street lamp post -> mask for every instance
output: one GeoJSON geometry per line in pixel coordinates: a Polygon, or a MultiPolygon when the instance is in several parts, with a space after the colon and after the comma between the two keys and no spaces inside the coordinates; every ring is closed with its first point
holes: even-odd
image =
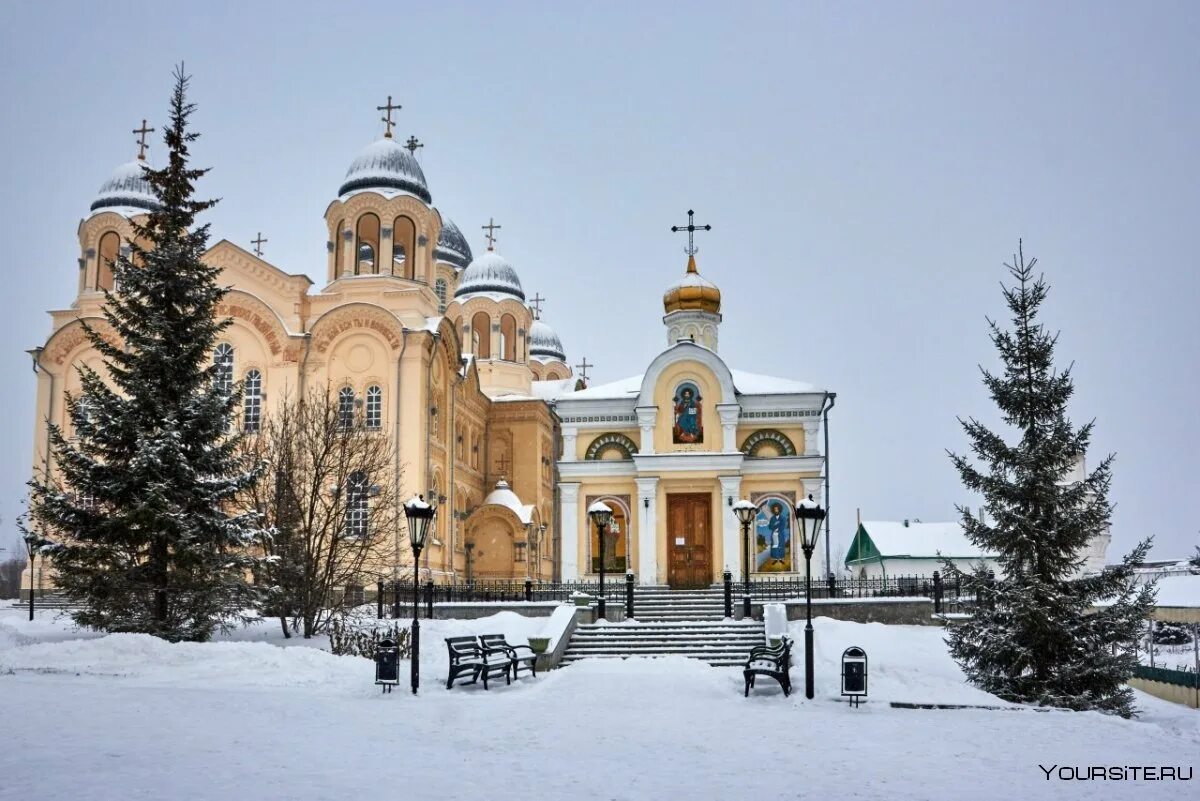
{"type": "Polygon", "coordinates": [[[811,558],[819,537],[821,524],[827,513],[817,504],[810,493],[807,498],[801,501],[795,508],[795,514],[801,525],[802,545],[806,563],[806,617],[805,640],[805,682],[806,698],[810,699],[814,698],[813,655],[813,633],[811,609],[811,558]]]}
{"type": "Polygon", "coordinates": [[[36,561],[38,542],[38,537],[31,532],[25,534],[23,538],[27,547],[29,556],[30,581],[29,598],[29,621],[33,621],[35,614],[35,591],[36,561]]]}
{"type": "Polygon", "coordinates": [[[589,506],[587,513],[597,527],[599,534],[599,594],[598,611],[600,619],[606,619],[605,582],[605,542],[607,530],[613,515],[612,509],[601,501],[597,501],[589,506]]]}
{"type": "Polygon", "coordinates": [[[419,589],[419,558],[426,541],[430,526],[436,514],[436,507],[424,501],[423,496],[416,496],[408,501],[404,507],[414,559],[414,580],[413,615],[411,641],[411,687],[413,695],[417,693],[419,686],[419,607],[418,603],[419,589]]]}
{"type": "Polygon", "coordinates": [[[732,508],[741,525],[743,537],[743,583],[744,587],[743,602],[743,619],[750,619],[751,613],[750,560],[751,556],[750,552],[749,537],[750,526],[757,514],[757,509],[753,503],[745,499],[739,499],[732,508]]]}

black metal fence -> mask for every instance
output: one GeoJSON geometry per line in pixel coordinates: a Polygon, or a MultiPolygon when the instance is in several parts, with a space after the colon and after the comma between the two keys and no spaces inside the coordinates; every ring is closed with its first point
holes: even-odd
{"type": "MultiPolygon", "coordinates": [[[[930,575],[895,575],[873,578],[840,578],[832,575],[824,579],[814,578],[811,583],[813,599],[897,598],[904,597],[928,598],[934,601],[936,613],[966,612],[975,602],[974,594],[965,594],[960,576],[944,581],[938,571],[930,575]]],[[[750,582],[750,594],[753,600],[787,600],[805,597],[808,593],[804,577],[753,577],[750,582]]],[[[745,591],[743,582],[735,582],[733,589],[735,596],[742,597],[745,591]]]]}
{"type": "MultiPolygon", "coordinates": [[[[378,617],[411,615],[414,596],[428,618],[433,616],[433,605],[451,603],[528,602],[567,602],[575,593],[582,593],[595,597],[599,596],[599,582],[583,581],[555,582],[526,579],[488,579],[452,584],[435,584],[428,581],[417,590],[411,582],[378,582],[376,589],[376,604],[378,617]]],[[[605,599],[624,601],[626,593],[625,582],[623,577],[605,583],[605,599]]]]}

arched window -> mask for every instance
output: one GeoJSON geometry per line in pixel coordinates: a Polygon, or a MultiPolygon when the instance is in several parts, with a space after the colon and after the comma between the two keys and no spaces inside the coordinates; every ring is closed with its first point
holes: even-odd
{"type": "Polygon", "coordinates": [[[516,361],[516,319],[510,314],[505,313],[501,318],[500,334],[501,338],[500,347],[498,351],[502,356],[502,358],[508,361],[516,361]]]}
{"type": "Polygon", "coordinates": [[[213,362],[215,367],[214,374],[214,382],[218,390],[226,395],[231,394],[233,389],[233,377],[234,349],[229,343],[221,343],[215,348],[213,362]]]}
{"type": "Polygon", "coordinates": [[[488,314],[482,311],[477,313],[472,317],[473,347],[476,358],[481,359],[487,359],[491,358],[490,336],[491,320],[488,314]]]}
{"type": "Polygon", "coordinates": [[[411,279],[415,278],[415,261],[414,257],[415,227],[411,219],[404,216],[397,216],[393,223],[393,262],[391,271],[392,275],[411,279]]]}
{"type": "Polygon", "coordinates": [[[246,432],[257,432],[261,429],[262,407],[262,376],[260,370],[252,369],[247,372],[244,379],[243,394],[243,427],[246,432]]]}
{"type": "Polygon", "coordinates": [[[442,278],[438,278],[435,283],[435,293],[438,298],[439,304],[439,312],[444,314],[447,304],[447,282],[442,278]]]}
{"type": "Polygon", "coordinates": [[[382,416],[383,410],[382,395],[382,391],[379,386],[373,385],[366,389],[365,408],[365,426],[369,429],[380,429],[382,425],[382,416]]]}
{"type": "Polygon", "coordinates": [[[356,258],[355,275],[378,274],[378,259],[380,236],[380,220],[374,213],[365,213],[359,219],[357,225],[356,258]]]}
{"type": "Polygon", "coordinates": [[[344,263],[344,251],[346,235],[349,231],[345,220],[341,220],[338,224],[333,244],[335,258],[334,277],[339,278],[345,274],[344,263]]]}
{"type": "Polygon", "coordinates": [[[546,375],[545,380],[555,380],[553,381],[561,380],[561,378],[557,372],[553,371],[549,371],[546,375]]]}
{"type": "Polygon", "coordinates": [[[368,534],[368,478],[366,473],[362,471],[356,471],[351,473],[347,482],[346,493],[346,522],[345,527],[346,535],[350,537],[363,538],[368,534]]]}
{"type": "Polygon", "coordinates": [[[116,232],[108,231],[100,238],[98,250],[97,268],[95,290],[112,290],[114,285],[114,271],[113,267],[119,255],[120,245],[120,237],[116,232]]]}
{"type": "Polygon", "coordinates": [[[338,426],[343,429],[348,429],[353,426],[354,418],[355,395],[354,390],[350,387],[343,387],[338,394],[338,403],[337,407],[338,421],[338,426]]]}

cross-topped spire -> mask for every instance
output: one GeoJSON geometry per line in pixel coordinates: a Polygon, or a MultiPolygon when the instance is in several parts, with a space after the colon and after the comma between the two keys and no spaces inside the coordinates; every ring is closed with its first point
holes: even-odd
{"type": "Polygon", "coordinates": [[[585,356],[584,356],[581,363],[575,366],[580,372],[580,377],[585,383],[588,379],[587,371],[589,367],[594,367],[594,364],[589,364],[585,356]]]}
{"type": "Polygon", "coordinates": [[[488,251],[493,251],[496,238],[493,231],[501,229],[502,226],[494,224],[494,218],[489,218],[489,224],[480,227],[488,232],[486,236],[488,243],[488,251]]]}
{"type": "Polygon", "coordinates": [[[387,103],[383,106],[377,107],[377,110],[384,111],[386,115],[380,119],[385,122],[386,127],[385,138],[392,138],[392,128],[395,124],[392,119],[392,111],[399,110],[403,107],[392,103],[392,96],[388,94],[387,103]]]}
{"type": "Polygon", "coordinates": [[[262,237],[261,231],[257,233],[257,238],[250,241],[254,246],[254,251],[255,255],[261,258],[263,254],[262,245],[263,244],[270,241],[262,237]]]}
{"type": "Polygon", "coordinates": [[[540,293],[535,293],[529,304],[533,311],[535,320],[540,320],[541,306],[545,301],[546,299],[540,296],[540,293]]]}
{"type": "Polygon", "coordinates": [[[415,153],[418,148],[424,147],[424,144],[420,142],[414,135],[410,135],[404,146],[415,156],[415,153]]]}
{"type": "Polygon", "coordinates": [[[141,127],[132,131],[134,133],[139,135],[138,144],[139,150],[137,160],[145,160],[145,151],[147,147],[146,138],[146,134],[154,132],[156,129],[147,127],[147,121],[143,119],[141,127]]]}
{"type": "Polygon", "coordinates": [[[684,251],[690,256],[694,256],[698,251],[694,244],[694,232],[698,230],[708,231],[711,230],[711,225],[698,225],[694,223],[694,211],[689,209],[688,212],[689,221],[687,226],[672,226],[671,230],[674,232],[687,231],[688,235],[688,244],[684,251]]]}

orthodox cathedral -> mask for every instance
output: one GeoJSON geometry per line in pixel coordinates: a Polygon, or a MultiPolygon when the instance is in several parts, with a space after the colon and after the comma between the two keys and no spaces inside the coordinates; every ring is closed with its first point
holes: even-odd
{"type": "MultiPolygon", "coordinates": [[[[204,256],[230,288],[219,313],[232,319],[212,357],[222,372],[245,388],[239,425],[252,434],[283,398],[326,386],[369,427],[392,439],[400,467],[396,497],[424,493],[440,510],[421,561],[422,577],[441,583],[477,578],[578,579],[600,571],[601,547],[585,510],[600,499],[615,511],[603,555],[606,571],[632,571],[642,584],[709,585],[727,568],[740,575],[745,557],[732,503],[746,497],[761,509],[750,536],[749,559],[754,573],[786,574],[804,571],[791,512],[797,500],[811,494],[821,502],[825,472],[820,429],[834,395],[812,385],[732,370],[718,353],[722,292],[697,271],[690,213],[687,270],[663,293],[665,348],[640,374],[594,387],[573,373],[561,340],[541,315],[541,297],[528,298],[515,266],[499,254],[490,220],[485,251],[476,256],[459,227],[437,206],[416,155],[416,140],[401,144],[392,137],[389,111],[386,134],[356,155],[326,212],[326,279],[321,286],[229,241],[218,241],[204,256]]],[[[137,159],[119,166],[101,187],[80,224],[77,293],[70,307],[50,312],[52,333],[33,353],[38,377],[33,470],[53,475],[46,420],[69,429],[63,393],[80,391],[77,365],[103,370],[101,358],[84,336],[82,320],[104,333],[103,290],[114,288],[111,265],[133,235],[132,222],[157,203],[142,174],[144,146],[137,159]]],[[[377,565],[382,576],[406,564],[403,550],[398,565],[377,565]]]]}

